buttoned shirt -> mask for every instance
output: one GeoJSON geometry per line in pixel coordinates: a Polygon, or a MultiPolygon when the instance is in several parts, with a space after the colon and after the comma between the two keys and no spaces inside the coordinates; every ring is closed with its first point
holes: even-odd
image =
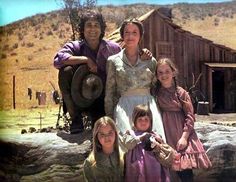
{"type": "Polygon", "coordinates": [[[112,117],[114,108],[118,102],[119,98],[130,90],[144,89],[148,89],[149,90],[151,86],[151,84],[155,76],[156,64],[156,60],[153,56],[152,59],[143,61],[142,61],[139,56],[137,62],[135,65],[131,65],[128,60],[127,56],[126,56],[124,51],[125,49],[124,48],[121,52],[108,58],[107,65],[107,77],[105,101],[105,110],[107,115],[112,117]]]}

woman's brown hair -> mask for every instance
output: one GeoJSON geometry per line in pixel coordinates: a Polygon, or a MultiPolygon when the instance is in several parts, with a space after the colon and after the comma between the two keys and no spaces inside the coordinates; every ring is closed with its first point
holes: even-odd
{"type": "Polygon", "coordinates": [[[121,26],[120,31],[120,35],[123,40],[124,36],[124,30],[127,24],[134,24],[138,27],[140,35],[140,39],[141,39],[144,33],[144,31],[143,24],[138,19],[134,18],[133,19],[129,19],[124,21],[121,26]]]}

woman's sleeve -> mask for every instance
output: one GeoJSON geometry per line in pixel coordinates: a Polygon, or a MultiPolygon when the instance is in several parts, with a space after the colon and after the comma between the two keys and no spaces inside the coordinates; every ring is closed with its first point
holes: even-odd
{"type": "Polygon", "coordinates": [[[187,91],[185,89],[182,94],[182,97],[181,97],[183,101],[183,110],[185,117],[185,122],[184,126],[183,131],[187,131],[187,132],[191,133],[192,130],[194,130],[194,124],[195,120],[194,111],[191,99],[187,91]]]}
{"type": "Polygon", "coordinates": [[[156,74],[156,70],[157,62],[155,58],[153,56],[151,60],[151,65],[150,70],[155,74],[156,74]]]}
{"type": "Polygon", "coordinates": [[[116,89],[116,75],[115,66],[113,62],[109,57],[107,63],[106,67],[107,71],[107,76],[105,92],[105,101],[104,99],[105,105],[105,111],[106,115],[112,117],[110,118],[114,118],[114,113],[115,103],[116,105],[115,99],[117,98],[116,89]]]}

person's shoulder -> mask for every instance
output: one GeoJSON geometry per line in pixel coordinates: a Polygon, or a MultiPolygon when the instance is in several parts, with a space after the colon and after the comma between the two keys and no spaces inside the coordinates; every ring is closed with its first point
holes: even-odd
{"type": "Polygon", "coordinates": [[[121,51],[116,54],[109,56],[108,60],[114,60],[112,61],[122,60],[123,52],[124,51],[121,51]]]}
{"type": "Polygon", "coordinates": [[[76,48],[77,48],[81,47],[84,43],[85,42],[81,40],[78,40],[74,41],[70,41],[65,44],[65,46],[76,48]]]}
{"type": "Polygon", "coordinates": [[[156,58],[155,58],[153,55],[151,59],[153,62],[157,62],[156,58]]]}
{"type": "Polygon", "coordinates": [[[117,43],[113,41],[109,40],[103,40],[105,44],[107,44],[109,47],[120,48],[120,45],[117,43]]]}
{"type": "Polygon", "coordinates": [[[150,61],[151,61],[152,64],[156,65],[157,63],[157,61],[155,57],[152,57],[150,61]]]}
{"type": "Polygon", "coordinates": [[[103,39],[103,41],[107,44],[111,45],[112,46],[116,46],[120,47],[119,44],[111,40],[107,40],[103,39]]]}
{"type": "Polygon", "coordinates": [[[95,158],[93,153],[92,151],[86,159],[85,159],[84,163],[84,167],[88,167],[87,168],[94,166],[95,162],[95,158]]]}

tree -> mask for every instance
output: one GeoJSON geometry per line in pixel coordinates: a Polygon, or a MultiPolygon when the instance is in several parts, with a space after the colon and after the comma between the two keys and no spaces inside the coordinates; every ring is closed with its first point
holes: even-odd
{"type": "MultiPolygon", "coordinates": [[[[80,19],[80,14],[82,14],[84,10],[92,9],[96,7],[96,0],[83,0],[85,1],[77,0],[64,0],[60,1],[63,7],[63,8],[67,14],[69,18],[69,21],[71,25],[72,31],[72,40],[75,40],[79,38],[79,27],[78,27],[80,19]]],[[[55,0],[57,1],[59,0],[55,0]]]]}

